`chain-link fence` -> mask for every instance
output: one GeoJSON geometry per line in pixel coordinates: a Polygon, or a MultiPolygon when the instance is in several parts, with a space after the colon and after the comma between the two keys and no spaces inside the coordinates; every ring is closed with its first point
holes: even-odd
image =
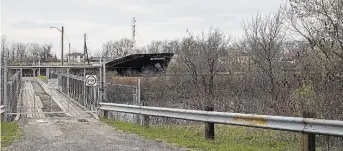
{"type": "MultiPolygon", "coordinates": [[[[120,77],[110,73],[109,73],[105,76],[107,77],[106,92],[106,98],[107,102],[112,103],[126,104],[133,105],[140,105],[140,78],[138,77],[120,77]]],[[[139,120],[140,116],[128,113],[112,112],[110,112],[109,116],[128,122],[139,122],[139,120]]]]}
{"type": "MultiPolygon", "coordinates": [[[[7,96],[5,93],[4,97],[6,102],[4,102],[5,108],[6,108],[6,112],[13,113],[17,113],[18,111],[18,103],[20,103],[20,96],[21,78],[21,73],[22,72],[18,71],[16,73],[9,78],[7,83],[3,83],[7,85],[5,88],[7,88],[7,96]]],[[[6,118],[6,120],[12,120],[16,117],[13,115],[8,115],[4,118],[6,118]]]]}

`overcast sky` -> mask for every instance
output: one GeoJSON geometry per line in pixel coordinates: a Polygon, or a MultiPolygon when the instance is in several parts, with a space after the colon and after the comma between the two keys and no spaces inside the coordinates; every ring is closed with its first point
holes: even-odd
{"type": "Polygon", "coordinates": [[[59,28],[64,27],[67,38],[65,41],[65,51],[69,42],[71,43],[72,51],[83,52],[83,33],[87,34],[87,44],[92,54],[95,54],[101,47],[103,43],[109,40],[118,40],[125,37],[131,38],[131,22],[133,17],[136,17],[136,28],[137,32],[136,37],[137,45],[142,46],[147,44],[154,40],[158,40],[182,38],[187,35],[186,29],[196,34],[202,31],[208,31],[211,27],[218,28],[235,38],[239,37],[243,34],[241,24],[244,19],[249,19],[258,12],[262,14],[268,14],[277,10],[281,4],[283,0],[1,0],[1,33],[7,36],[8,40],[29,43],[33,42],[42,44],[47,43],[53,44],[53,52],[60,56],[60,33],[55,29],[50,29],[49,26],[55,26],[59,28]]]}

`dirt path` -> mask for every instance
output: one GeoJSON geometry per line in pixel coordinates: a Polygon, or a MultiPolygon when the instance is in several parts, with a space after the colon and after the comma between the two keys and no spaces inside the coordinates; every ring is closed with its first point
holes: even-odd
{"type": "MultiPolygon", "coordinates": [[[[31,78],[27,78],[23,85],[25,89],[23,105],[25,107],[36,106],[38,113],[43,111],[47,112],[51,111],[51,106],[54,111],[70,112],[62,116],[59,117],[53,114],[40,115],[34,114],[20,117],[19,122],[23,128],[23,137],[4,149],[8,151],[99,151],[130,151],[135,150],[154,151],[162,151],[183,150],[173,145],[149,140],[148,140],[136,135],[118,131],[94,118],[89,113],[82,113],[83,109],[75,104],[74,103],[70,103],[66,97],[55,90],[50,90],[46,84],[40,80],[31,78]],[[84,118],[86,122],[82,121],[79,120],[84,118]]],[[[33,112],[33,110],[27,110],[27,112],[33,112]]]]}
{"type": "Polygon", "coordinates": [[[144,139],[136,135],[126,133],[116,130],[109,126],[93,118],[91,119],[85,119],[90,122],[78,122],[77,119],[68,117],[60,117],[61,119],[57,118],[35,119],[29,119],[23,127],[24,136],[19,140],[4,150],[11,151],[98,151],[131,151],[135,150],[154,151],[163,151],[184,150],[173,145],[144,139]]]}

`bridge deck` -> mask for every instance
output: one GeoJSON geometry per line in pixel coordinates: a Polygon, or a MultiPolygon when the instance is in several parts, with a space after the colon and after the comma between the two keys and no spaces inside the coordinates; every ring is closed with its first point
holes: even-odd
{"type": "Polygon", "coordinates": [[[23,92],[22,99],[22,104],[21,108],[24,108],[20,111],[23,113],[29,113],[25,115],[29,118],[44,118],[48,114],[64,114],[63,116],[73,117],[88,118],[92,118],[92,116],[89,112],[91,111],[86,110],[63,94],[54,89],[49,88],[47,84],[40,79],[36,78],[28,77],[24,77],[23,80],[22,88],[23,92]],[[37,91],[35,94],[34,86],[33,88],[32,82],[38,82],[40,86],[41,86],[43,90],[49,97],[50,98],[42,98],[37,95],[37,91]],[[43,108],[50,108],[50,104],[57,104],[57,108],[59,108],[58,110],[54,110],[52,109],[47,111],[43,111],[43,108]],[[45,105],[43,105],[42,101],[45,101],[45,105]],[[41,114],[33,114],[35,113],[43,113],[41,114]],[[45,100],[45,99],[49,99],[50,100],[45,100]]]}

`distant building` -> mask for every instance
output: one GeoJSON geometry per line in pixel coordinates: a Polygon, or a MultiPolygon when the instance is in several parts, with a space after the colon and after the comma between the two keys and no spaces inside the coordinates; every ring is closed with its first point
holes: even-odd
{"type": "Polygon", "coordinates": [[[68,60],[69,58],[71,62],[77,62],[78,63],[83,62],[84,58],[84,54],[76,52],[74,53],[73,53],[66,55],[68,56],[68,60]]]}
{"type": "Polygon", "coordinates": [[[112,59],[108,57],[90,57],[89,60],[91,62],[100,62],[100,58],[101,60],[107,62],[105,61],[109,61],[112,59]]]}
{"type": "Polygon", "coordinates": [[[219,59],[223,60],[221,62],[225,62],[232,65],[232,64],[236,64],[241,65],[249,64],[250,59],[251,59],[250,55],[246,52],[240,51],[233,51],[228,54],[229,56],[228,57],[223,57],[219,59]],[[228,60],[224,61],[226,59],[225,58],[228,60]]]}
{"type": "Polygon", "coordinates": [[[239,52],[236,57],[236,62],[239,64],[244,64],[242,65],[247,64],[248,64],[250,59],[250,57],[248,53],[246,52],[239,52]]]}
{"type": "Polygon", "coordinates": [[[281,56],[281,61],[285,63],[290,63],[294,64],[297,60],[298,56],[299,58],[299,53],[296,51],[290,51],[285,53],[284,53],[282,57],[281,56]]]}

